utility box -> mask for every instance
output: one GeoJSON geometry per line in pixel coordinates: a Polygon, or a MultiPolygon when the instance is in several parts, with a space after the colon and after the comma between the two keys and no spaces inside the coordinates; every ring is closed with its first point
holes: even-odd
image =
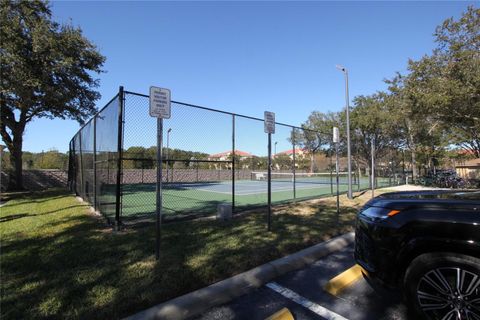
{"type": "Polygon", "coordinates": [[[219,203],[217,207],[217,219],[224,220],[230,220],[232,217],[232,205],[228,203],[219,203]]]}

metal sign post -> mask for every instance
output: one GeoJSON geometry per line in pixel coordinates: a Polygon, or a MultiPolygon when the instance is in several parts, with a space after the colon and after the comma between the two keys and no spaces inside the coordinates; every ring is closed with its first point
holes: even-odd
{"type": "Polygon", "coordinates": [[[162,153],[163,131],[163,118],[157,118],[157,175],[156,180],[157,178],[156,191],[156,259],[159,260],[160,250],[160,245],[162,210],[162,153]]]}
{"type": "Polygon", "coordinates": [[[339,135],[339,131],[338,127],[334,127],[333,130],[333,143],[335,144],[336,162],[336,210],[337,214],[336,219],[336,223],[338,226],[339,222],[339,214],[340,216],[339,207],[339,159],[338,155],[339,135]]]}
{"type": "Polygon", "coordinates": [[[375,160],[375,140],[376,139],[372,138],[371,147],[371,184],[372,198],[374,198],[375,182],[375,160]]]}
{"type": "Polygon", "coordinates": [[[268,133],[268,183],[268,188],[267,192],[268,198],[268,215],[267,230],[271,232],[271,213],[272,209],[271,204],[271,168],[272,164],[271,157],[271,133],[268,133]]]}
{"type": "Polygon", "coordinates": [[[156,87],[150,87],[150,108],[149,112],[150,116],[157,118],[157,170],[156,193],[156,249],[155,247],[156,255],[156,259],[159,260],[160,254],[161,233],[162,211],[162,156],[163,134],[163,118],[168,119],[171,115],[170,90],[156,87]]]}
{"type": "Polygon", "coordinates": [[[271,213],[272,209],[271,204],[271,167],[272,163],[271,154],[271,135],[275,133],[275,113],[266,111],[264,113],[264,130],[268,135],[268,192],[268,214],[267,227],[268,231],[271,231],[271,213]]]}
{"type": "Polygon", "coordinates": [[[296,136],[295,128],[293,128],[292,131],[292,138],[291,136],[292,143],[292,147],[293,155],[292,153],[293,159],[293,164],[292,168],[293,178],[293,194],[294,204],[296,201],[296,152],[295,148],[296,148],[295,142],[296,136]]]}

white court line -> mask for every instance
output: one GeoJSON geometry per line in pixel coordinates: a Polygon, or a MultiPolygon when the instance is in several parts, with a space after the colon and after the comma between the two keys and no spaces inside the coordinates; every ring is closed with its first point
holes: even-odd
{"type": "Polygon", "coordinates": [[[318,315],[328,320],[348,320],[348,319],[313,302],[301,296],[295,292],[287,288],[281,286],[275,282],[271,282],[266,284],[267,287],[287,298],[304,307],[318,315]]]}

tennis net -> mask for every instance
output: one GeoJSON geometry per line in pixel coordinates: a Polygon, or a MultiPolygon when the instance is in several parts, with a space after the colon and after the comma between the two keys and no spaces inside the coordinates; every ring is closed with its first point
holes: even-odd
{"type": "MultiPolygon", "coordinates": [[[[272,172],[271,177],[272,181],[277,182],[292,182],[301,183],[334,184],[336,181],[336,173],[325,172],[317,173],[296,173],[280,172],[272,172]]],[[[251,181],[268,181],[268,172],[251,172],[251,181]]],[[[339,172],[339,183],[344,184],[348,184],[348,172],[339,172]]]]}

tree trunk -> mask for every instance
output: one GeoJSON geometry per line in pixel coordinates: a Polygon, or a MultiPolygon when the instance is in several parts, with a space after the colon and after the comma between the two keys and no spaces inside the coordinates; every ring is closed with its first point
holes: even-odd
{"type": "Polygon", "coordinates": [[[417,166],[416,159],[416,152],[414,148],[413,147],[411,151],[412,169],[412,174],[413,182],[415,182],[417,180],[418,176],[417,166]]]}
{"type": "Polygon", "coordinates": [[[310,156],[310,173],[313,173],[314,171],[314,156],[313,151],[310,156]]]}
{"type": "Polygon", "coordinates": [[[10,173],[8,189],[14,191],[24,190],[23,183],[23,167],[22,154],[23,136],[23,132],[16,132],[13,136],[13,143],[12,141],[13,148],[10,152],[10,159],[13,169],[10,173]]]}
{"type": "MultiPolygon", "coordinates": [[[[411,156],[412,174],[413,182],[417,181],[418,175],[416,159],[416,146],[415,139],[412,133],[410,132],[409,135],[409,148],[411,152],[411,156]]],[[[409,131],[410,131],[410,127],[409,126],[409,131]]]]}

